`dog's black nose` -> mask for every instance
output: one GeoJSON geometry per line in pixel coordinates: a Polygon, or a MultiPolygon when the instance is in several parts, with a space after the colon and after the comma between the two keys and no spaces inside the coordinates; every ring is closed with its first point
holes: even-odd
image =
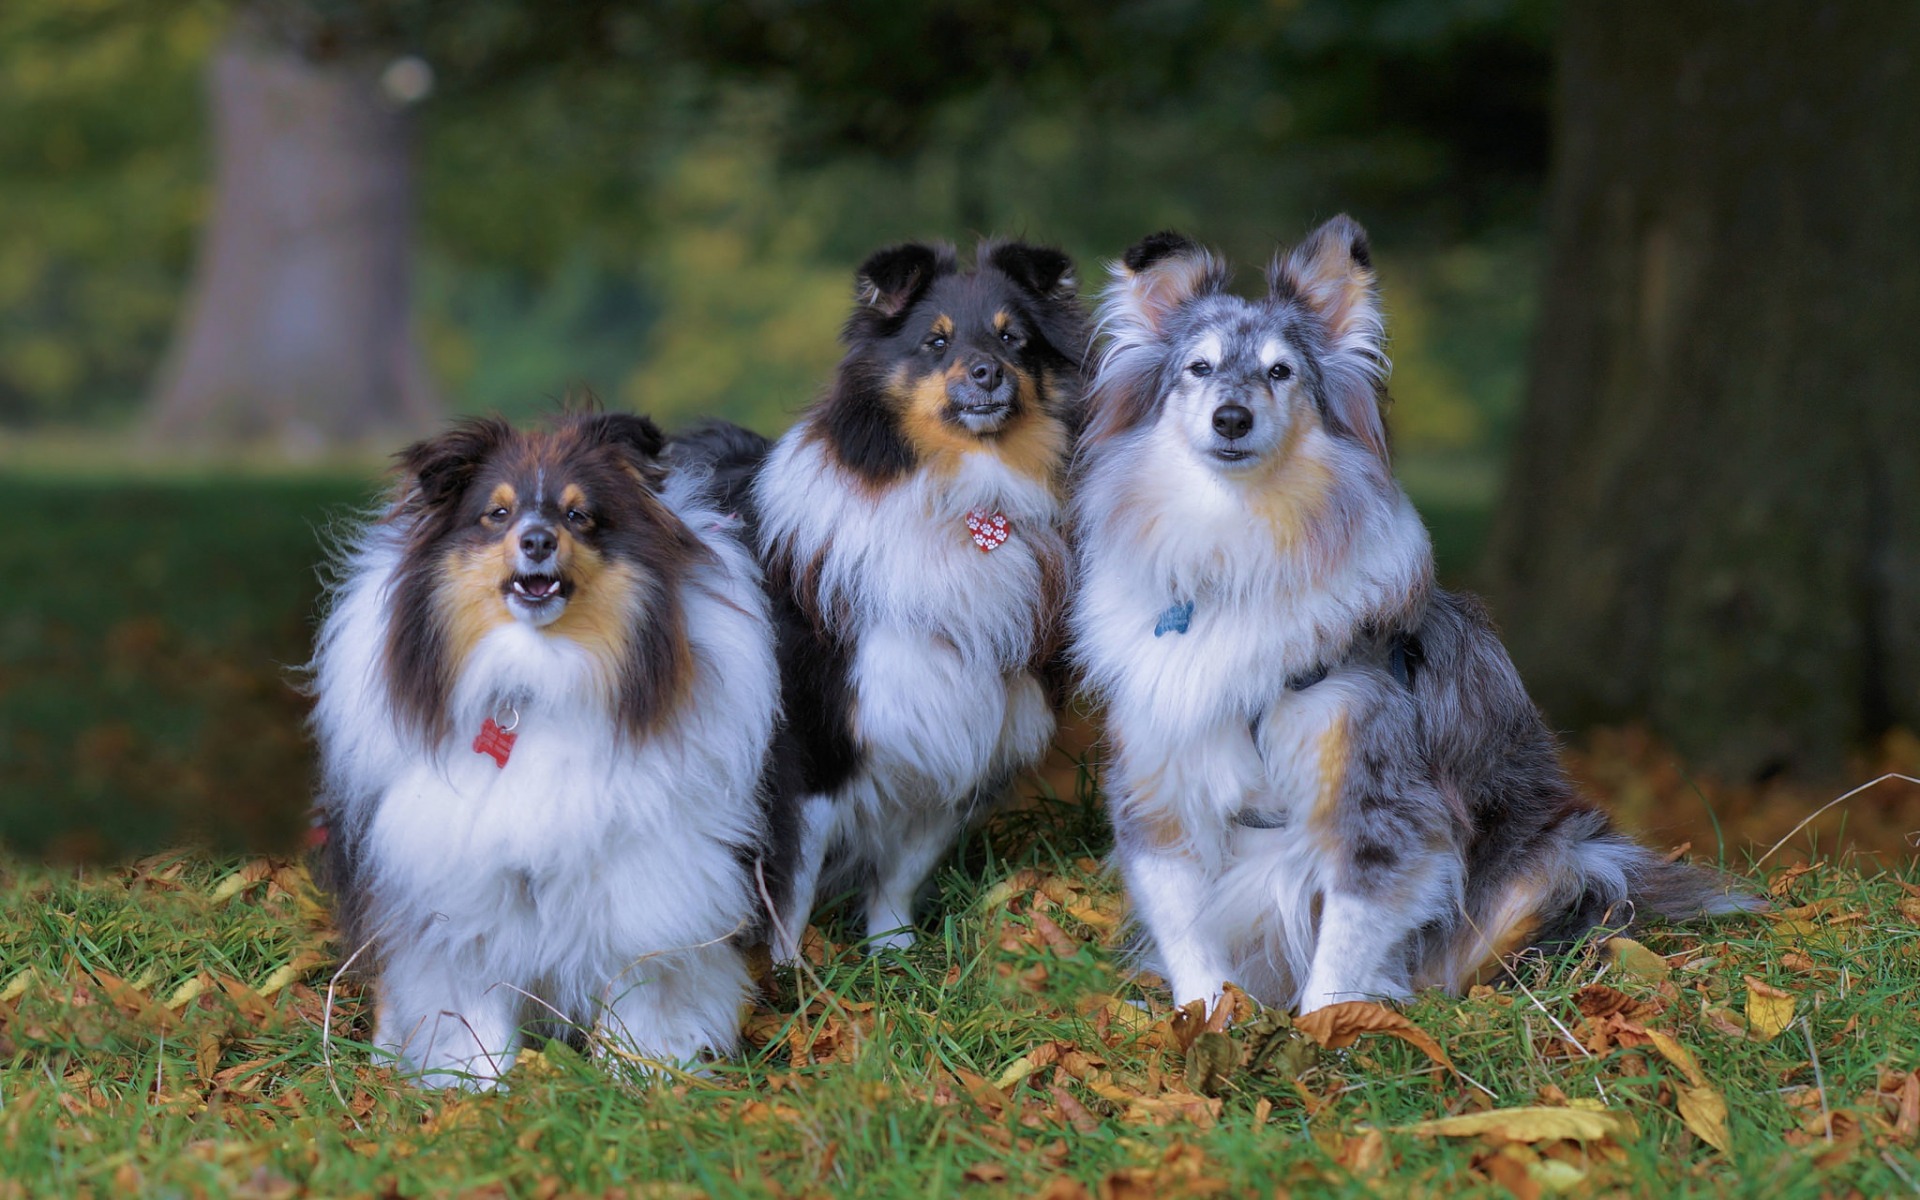
{"type": "Polygon", "coordinates": [[[553,555],[557,545],[557,540],[553,530],[544,527],[526,529],[521,535],[519,545],[523,555],[532,562],[541,562],[553,555]]]}
{"type": "Polygon", "coordinates": [[[1217,409],[1213,415],[1212,424],[1216,433],[1228,439],[1236,439],[1246,435],[1253,428],[1253,415],[1249,409],[1239,404],[1226,404],[1217,409]]]}
{"type": "Polygon", "coordinates": [[[991,392],[999,386],[1003,378],[1002,370],[998,362],[985,361],[974,364],[969,371],[969,377],[973,383],[983,390],[991,392]]]}

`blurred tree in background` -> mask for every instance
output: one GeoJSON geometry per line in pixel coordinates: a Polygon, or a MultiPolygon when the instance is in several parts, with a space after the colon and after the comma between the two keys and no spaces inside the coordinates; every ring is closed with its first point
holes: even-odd
{"type": "Polygon", "coordinates": [[[1561,38],[1558,132],[1544,307],[1526,412],[1488,566],[1519,664],[1552,714],[1572,724],[1647,718],[1695,762],[1737,776],[1835,771],[1846,748],[1920,721],[1920,346],[1920,18],[1920,5],[1808,4],[1792,0],[1749,0],[1736,4],[1570,5],[1561,38]]]}

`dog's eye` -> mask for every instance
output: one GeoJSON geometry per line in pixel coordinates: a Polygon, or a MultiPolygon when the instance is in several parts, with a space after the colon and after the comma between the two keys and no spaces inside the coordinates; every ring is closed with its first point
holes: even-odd
{"type": "Polygon", "coordinates": [[[1284,381],[1292,376],[1292,368],[1287,364],[1283,362],[1270,367],[1269,374],[1274,381],[1284,381]]]}
{"type": "Polygon", "coordinates": [[[498,523],[504,521],[510,515],[508,509],[501,507],[496,507],[483,514],[483,520],[489,523],[498,523]]]}
{"type": "Polygon", "coordinates": [[[927,341],[926,345],[928,349],[935,351],[941,351],[945,349],[948,343],[946,337],[934,336],[927,341]]]}
{"type": "Polygon", "coordinates": [[[1197,360],[1189,365],[1188,369],[1190,373],[1197,377],[1205,377],[1213,374],[1213,367],[1204,360],[1197,360]]]}
{"type": "Polygon", "coordinates": [[[591,524],[592,519],[590,515],[582,510],[575,508],[571,508],[565,513],[568,524],[578,528],[584,528],[591,524]]]}
{"type": "Polygon", "coordinates": [[[1017,336],[1011,329],[1000,331],[999,336],[1003,343],[1012,344],[1018,340],[1017,336]]]}

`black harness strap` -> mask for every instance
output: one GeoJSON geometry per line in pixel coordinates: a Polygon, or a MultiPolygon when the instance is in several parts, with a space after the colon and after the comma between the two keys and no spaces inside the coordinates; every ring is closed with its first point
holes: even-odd
{"type": "MultiPolygon", "coordinates": [[[[1385,668],[1401,687],[1411,690],[1415,674],[1424,657],[1422,647],[1414,634],[1402,631],[1385,640],[1385,668]]],[[[1288,824],[1287,814],[1280,811],[1246,807],[1235,811],[1228,817],[1229,823],[1248,828],[1267,830],[1283,828],[1288,824]]],[[[1302,692],[1326,679],[1332,668],[1325,664],[1320,664],[1288,679],[1285,686],[1289,691],[1302,692]]],[[[1381,642],[1370,638],[1360,642],[1340,664],[1371,657],[1381,642]]],[[[1257,712],[1248,721],[1249,734],[1256,740],[1264,712],[1257,712]]]]}
{"type": "MultiPolygon", "coordinates": [[[[1419,641],[1413,634],[1402,631],[1385,640],[1386,650],[1386,669],[1401,686],[1411,690],[1416,669],[1423,660],[1423,653],[1419,641]]],[[[1289,678],[1285,686],[1295,692],[1304,691],[1324,680],[1333,668],[1323,663],[1289,678]]],[[[1353,650],[1338,665],[1370,657],[1369,652],[1380,643],[1376,642],[1353,650]]]]}

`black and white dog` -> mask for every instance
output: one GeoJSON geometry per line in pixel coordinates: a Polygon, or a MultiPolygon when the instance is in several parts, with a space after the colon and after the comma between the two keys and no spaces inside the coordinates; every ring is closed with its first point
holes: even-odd
{"type": "Polygon", "coordinates": [[[778,682],[770,620],[758,569],[732,522],[703,499],[696,480],[665,478],[660,432],[644,417],[610,413],[565,418],[550,432],[517,431],[498,421],[471,422],[401,453],[401,479],[387,513],[358,532],[346,549],[312,666],[328,866],[349,948],[369,952],[377,971],[374,1042],[428,1086],[491,1085],[512,1062],[523,1022],[564,1019],[650,1060],[683,1061],[733,1048],[751,983],[738,942],[764,926],[761,875],[770,821],[758,789],[777,712],[778,682]]]}
{"type": "Polygon", "coordinates": [[[1621,835],[1575,791],[1558,764],[1556,746],[1477,601],[1436,588],[1427,531],[1389,471],[1382,403],[1387,362],[1366,234],[1341,216],[1274,261],[1263,300],[1228,294],[1226,267],[1200,246],[1169,232],[1144,239],[1117,264],[1099,312],[1107,340],[1090,384],[1073,509],[1079,568],[1071,620],[1075,658],[1105,709],[1113,756],[1106,782],[1123,878],[1177,1002],[1216,997],[1231,980],[1265,1003],[1311,1010],[1342,999],[1404,996],[1426,985],[1460,991],[1524,948],[1566,945],[1597,924],[1653,914],[1679,917],[1751,907],[1713,872],[1665,861],[1621,835]]]}
{"type": "Polygon", "coordinates": [[[924,882],[974,812],[1047,751],[1056,723],[1045,675],[1056,654],[1067,566],[1061,486],[1087,333],[1066,255],[1027,244],[985,242],[966,271],[949,245],[908,244],[877,252],[857,273],[857,303],[842,335],[849,349],[829,390],[776,445],[734,426],[712,425],[675,442],[675,469],[708,469],[753,529],[773,594],[788,724],[775,753],[776,792],[798,796],[802,829],[773,949],[782,960],[795,956],[821,881],[864,889],[865,931],[873,948],[911,944],[914,903],[924,882]]]}

